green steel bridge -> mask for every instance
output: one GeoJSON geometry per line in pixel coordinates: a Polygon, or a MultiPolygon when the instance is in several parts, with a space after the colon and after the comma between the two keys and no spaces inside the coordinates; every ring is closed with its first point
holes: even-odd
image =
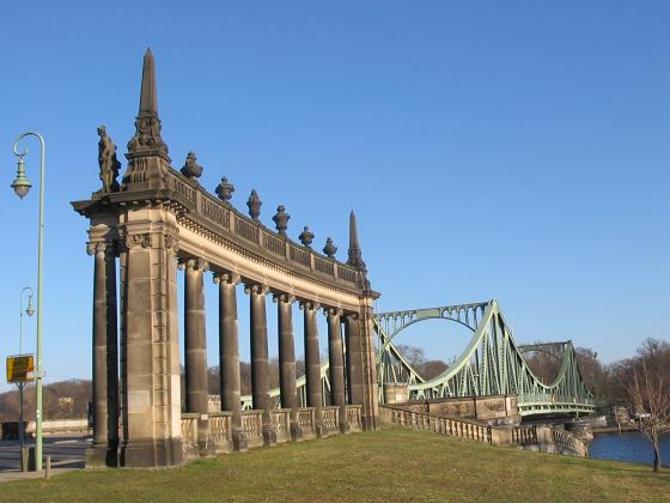
{"type": "MultiPolygon", "coordinates": [[[[389,312],[375,314],[373,320],[377,341],[378,382],[380,404],[384,399],[384,388],[387,383],[408,383],[410,400],[498,395],[505,394],[518,396],[519,411],[522,416],[587,414],[593,412],[595,407],[592,395],[585,386],[578,367],[575,350],[571,341],[528,345],[517,345],[498,303],[494,299],[486,302],[389,312]],[[425,379],[409,364],[392,340],[411,325],[434,318],[460,324],[473,332],[469,342],[457,360],[443,373],[429,380],[425,379]],[[531,351],[548,353],[561,362],[560,370],[553,383],[545,384],[531,371],[523,355],[531,351]]],[[[329,367],[326,361],[321,367],[322,393],[325,402],[330,394],[329,367]]],[[[306,402],[306,377],[297,378],[299,400],[302,407],[306,402]]],[[[276,408],[280,408],[280,390],[276,388],[269,391],[276,408]]],[[[252,409],[251,395],[242,396],[243,408],[252,409]]]]}
{"type": "Polygon", "coordinates": [[[486,302],[381,313],[375,315],[374,322],[378,340],[377,354],[380,398],[383,402],[385,383],[407,383],[411,400],[441,398],[483,396],[506,394],[517,395],[520,414],[526,416],[554,414],[559,415],[592,413],[595,408],[593,397],[585,385],[580,372],[574,347],[571,341],[541,344],[520,345],[515,342],[510,328],[498,303],[494,299],[486,302]],[[394,338],[410,326],[420,322],[435,319],[444,320],[460,324],[471,331],[472,335],[466,347],[454,363],[443,373],[429,380],[425,379],[410,365],[393,342],[394,338]],[[531,371],[523,354],[531,351],[548,353],[561,362],[559,371],[553,382],[545,384],[531,371]]]}

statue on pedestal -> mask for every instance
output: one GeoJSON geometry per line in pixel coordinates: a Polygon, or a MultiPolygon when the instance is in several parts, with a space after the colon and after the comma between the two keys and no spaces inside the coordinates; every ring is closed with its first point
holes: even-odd
{"type": "Polygon", "coordinates": [[[121,165],[116,156],[116,147],[109,136],[107,135],[105,126],[101,126],[96,129],[100,139],[98,144],[99,150],[99,155],[98,159],[100,171],[99,175],[102,182],[103,186],[99,193],[104,193],[117,192],[119,189],[119,185],[116,179],[118,176],[121,165]]]}

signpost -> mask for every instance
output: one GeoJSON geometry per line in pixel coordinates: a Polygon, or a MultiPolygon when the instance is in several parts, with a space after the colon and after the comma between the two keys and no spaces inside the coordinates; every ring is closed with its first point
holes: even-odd
{"type": "Polygon", "coordinates": [[[23,383],[35,380],[34,354],[21,354],[7,357],[6,365],[7,379],[7,383],[23,383]]]}
{"type": "Polygon", "coordinates": [[[34,358],[34,354],[21,354],[7,357],[6,364],[7,382],[17,384],[19,391],[19,437],[21,444],[23,457],[24,435],[23,400],[23,388],[27,382],[34,381],[35,377],[34,358]]]}

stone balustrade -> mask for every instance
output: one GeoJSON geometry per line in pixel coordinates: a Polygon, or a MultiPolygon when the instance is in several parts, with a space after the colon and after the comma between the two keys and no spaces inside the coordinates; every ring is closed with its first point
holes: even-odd
{"type": "Polygon", "coordinates": [[[347,405],[346,409],[347,413],[347,419],[350,431],[354,432],[358,432],[362,430],[361,410],[361,406],[357,405],[347,405]]]}
{"type": "Polygon", "coordinates": [[[380,418],[385,422],[418,430],[426,430],[442,435],[473,440],[493,445],[515,445],[529,450],[586,457],[588,453],[587,444],[568,431],[546,425],[511,426],[491,426],[477,422],[435,415],[429,413],[411,410],[389,405],[380,408],[380,418]]]}
{"type": "Polygon", "coordinates": [[[276,436],[276,442],[279,443],[287,442],[291,440],[290,425],[290,409],[279,409],[271,411],[273,425],[276,436]]]}
{"type": "Polygon", "coordinates": [[[429,430],[444,436],[453,436],[459,438],[465,438],[487,443],[491,444],[491,427],[470,421],[437,416],[426,413],[386,407],[390,414],[390,419],[391,423],[409,427],[415,429],[429,430]]]}
{"type": "Polygon", "coordinates": [[[538,440],[537,433],[537,429],[535,425],[529,426],[518,426],[512,428],[512,443],[519,445],[530,445],[537,444],[538,440]]]}
{"type": "Polygon", "coordinates": [[[585,442],[576,437],[570,432],[561,429],[553,428],[552,431],[552,438],[554,443],[559,449],[561,453],[581,457],[588,457],[588,448],[585,442]]]}
{"type": "Polygon", "coordinates": [[[328,436],[340,433],[339,407],[337,406],[327,406],[322,408],[322,436],[328,436]]]}

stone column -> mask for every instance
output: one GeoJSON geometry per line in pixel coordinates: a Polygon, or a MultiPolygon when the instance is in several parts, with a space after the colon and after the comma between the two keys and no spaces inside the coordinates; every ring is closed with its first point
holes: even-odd
{"type": "Polygon", "coordinates": [[[117,466],[119,397],[118,385],[119,379],[117,357],[117,327],[115,249],[110,241],[89,242],[87,252],[95,256],[94,269],[93,320],[93,373],[94,439],[93,449],[87,454],[87,465],[91,466],[102,465],[117,466]]]}
{"type": "Polygon", "coordinates": [[[204,285],[204,273],[208,268],[207,264],[201,260],[190,259],[181,265],[185,270],[184,328],[185,332],[185,366],[186,412],[206,414],[208,410],[207,370],[206,349],[206,331],[204,285]]]}
{"type": "Polygon", "coordinates": [[[320,306],[313,302],[302,302],[301,307],[304,312],[304,322],[306,385],[307,406],[316,408],[315,432],[317,436],[321,436],[322,432],[322,390],[320,364],[319,346],[316,313],[320,306]]]}
{"type": "Polygon", "coordinates": [[[270,409],[271,405],[269,394],[269,368],[267,331],[266,302],[265,296],[268,290],[266,286],[255,284],[248,284],[244,291],[250,295],[250,317],[252,376],[252,401],[254,409],[263,411],[262,424],[263,441],[266,446],[276,443],[276,435],[274,431],[270,409]]]}
{"type": "Polygon", "coordinates": [[[184,458],[181,437],[181,417],[176,274],[176,216],[165,207],[155,208],[132,209],[122,216],[123,224],[120,230],[124,234],[125,248],[122,253],[123,304],[122,323],[122,388],[124,436],[120,451],[120,465],[125,466],[163,466],[180,464],[184,458]]]}
{"type": "Polygon", "coordinates": [[[348,399],[350,404],[360,405],[363,401],[362,362],[360,332],[359,317],[357,313],[351,313],[346,316],[345,321],[347,384],[348,399]]]}
{"type": "Polygon", "coordinates": [[[325,310],[328,322],[329,364],[329,376],[331,392],[331,400],[332,404],[339,407],[340,423],[340,430],[344,433],[348,431],[348,424],[346,410],[344,364],[343,347],[341,333],[341,318],[342,310],[331,308],[325,310]]]}
{"type": "Polygon", "coordinates": [[[220,273],[215,275],[214,280],[219,286],[219,352],[220,386],[221,409],[232,413],[231,425],[233,449],[239,451],[247,449],[247,441],[242,429],[239,352],[236,286],[240,280],[239,275],[228,273],[220,273]]]}
{"type": "Polygon", "coordinates": [[[282,408],[290,409],[290,431],[292,440],[297,440],[303,435],[299,426],[297,409],[298,407],[298,400],[296,380],[296,370],[294,340],[292,318],[292,303],[294,300],[289,294],[275,294],[273,300],[278,304],[279,357],[280,391],[282,408]]]}

